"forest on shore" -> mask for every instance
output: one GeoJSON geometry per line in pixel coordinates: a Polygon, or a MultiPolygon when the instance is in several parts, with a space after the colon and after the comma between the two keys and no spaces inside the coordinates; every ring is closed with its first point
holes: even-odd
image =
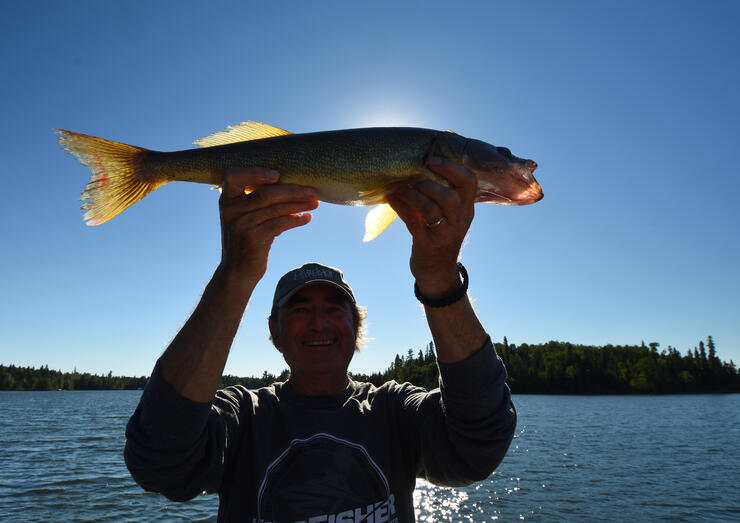
{"type": "MultiPolygon", "coordinates": [[[[683,355],[671,346],[659,351],[659,342],[637,345],[599,346],[575,345],[567,342],[551,341],[544,344],[509,344],[505,336],[502,343],[494,343],[494,347],[506,365],[509,386],[514,394],[672,394],[740,392],[740,376],[734,362],[724,363],[718,358],[713,338],[709,336],[706,344],[702,341],[692,350],[683,355]]],[[[409,350],[405,357],[398,355],[386,372],[367,375],[352,375],[355,379],[372,382],[377,385],[389,380],[413,383],[428,389],[438,386],[438,371],[433,343],[431,341],[423,351],[409,350]]]]}
{"type": "MultiPolygon", "coordinates": [[[[698,345],[684,354],[672,347],[660,350],[657,342],[637,345],[601,346],[575,345],[567,342],[551,341],[544,344],[510,344],[504,336],[503,342],[493,344],[507,367],[509,386],[514,394],[668,394],[740,392],[740,376],[734,362],[723,362],[718,358],[713,338],[709,335],[706,344],[701,340],[698,345]]],[[[47,365],[40,368],[0,365],[0,390],[120,390],[143,389],[149,376],[131,377],[113,376],[112,371],[106,375],[50,370],[47,365]]],[[[352,373],[354,379],[379,385],[387,381],[410,382],[430,390],[438,386],[439,375],[433,342],[422,349],[409,349],[405,356],[397,355],[386,371],[369,374],[352,373]]],[[[256,388],[287,379],[289,374],[287,368],[278,376],[265,372],[259,377],[241,377],[226,375],[221,378],[221,388],[238,383],[250,388],[256,388]]]]}

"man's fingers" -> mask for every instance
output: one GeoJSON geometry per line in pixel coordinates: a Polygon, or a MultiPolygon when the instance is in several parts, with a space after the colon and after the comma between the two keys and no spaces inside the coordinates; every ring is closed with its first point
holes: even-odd
{"type": "Polygon", "coordinates": [[[301,213],[299,214],[294,214],[282,216],[279,217],[264,223],[262,227],[266,229],[273,238],[279,236],[281,233],[294,228],[305,225],[311,221],[312,215],[308,213],[301,213]]]}
{"type": "Polygon", "coordinates": [[[255,225],[253,221],[248,216],[244,216],[236,220],[232,226],[232,231],[238,235],[250,239],[252,244],[261,245],[271,243],[274,238],[278,236],[283,232],[309,223],[313,215],[306,213],[296,213],[292,214],[278,216],[255,225]]]}
{"type": "Polygon", "coordinates": [[[317,195],[316,190],[310,187],[299,186],[295,185],[267,185],[259,188],[248,195],[240,194],[244,197],[225,197],[223,194],[220,202],[222,217],[228,222],[230,218],[236,215],[247,213],[285,203],[300,203],[315,202],[317,195]]]}
{"type": "Polygon", "coordinates": [[[263,223],[281,216],[298,214],[316,209],[320,203],[316,200],[308,200],[310,201],[289,202],[269,205],[269,206],[245,212],[241,207],[237,205],[231,206],[223,211],[222,215],[225,223],[229,223],[236,218],[239,222],[248,223],[254,226],[258,226],[263,223]]]}
{"type": "Polygon", "coordinates": [[[406,187],[400,188],[393,193],[391,198],[395,197],[406,205],[408,209],[406,217],[399,213],[404,221],[414,220],[425,226],[445,219],[449,224],[457,224],[466,219],[467,214],[460,201],[460,196],[454,189],[443,186],[431,180],[425,180],[410,188],[406,187]]]}
{"type": "Polygon", "coordinates": [[[234,168],[229,170],[224,174],[222,182],[222,198],[232,198],[243,195],[246,188],[254,188],[263,185],[272,184],[278,181],[279,177],[278,172],[270,169],[258,167],[252,167],[248,168],[234,168]]]}
{"type": "Polygon", "coordinates": [[[388,195],[387,196],[387,202],[399,216],[406,226],[408,230],[413,236],[422,224],[422,222],[416,210],[406,202],[401,193],[401,191],[397,191],[388,195]]]}
{"type": "Polygon", "coordinates": [[[451,223],[456,223],[462,218],[463,210],[461,203],[460,196],[454,189],[443,186],[430,180],[426,180],[417,184],[416,188],[419,193],[427,198],[431,205],[426,205],[422,213],[427,223],[432,222],[440,218],[444,218],[451,223]]]}
{"type": "MultiPolygon", "coordinates": [[[[424,222],[431,221],[441,217],[442,210],[438,204],[431,198],[419,190],[418,185],[413,187],[401,187],[392,194],[402,201],[414,214],[417,220],[424,222]]],[[[428,182],[441,188],[443,188],[435,182],[428,182]]]]}
{"type": "Polygon", "coordinates": [[[477,189],[477,176],[463,166],[446,158],[433,157],[427,165],[435,173],[445,178],[452,187],[459,191],[463,201],[470,201],[474,200],[477,189]]]}

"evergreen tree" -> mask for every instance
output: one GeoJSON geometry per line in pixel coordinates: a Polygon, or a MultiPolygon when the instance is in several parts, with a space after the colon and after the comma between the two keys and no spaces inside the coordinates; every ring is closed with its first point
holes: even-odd
{"type": "Polygon", "coordinates": [[[699,341],[699,351],[702,363],[706,363],[707,361],[707,356],[705,348],[703,341],[699,341]]]}
{"type": "Polygon", "coordinates": [[[707,342],[708,354],[710,361],[715,361],[713,360],[717,359],[715,346],[714,343],[712,336],[708,336],[707,342]]]}
{"type": "Polygon", "coordinates": [[[434,362],[436,359],[436,354],[434,348],[434,342],[432,341],[431,340],[427,346],[426,362],[434,362]]]}

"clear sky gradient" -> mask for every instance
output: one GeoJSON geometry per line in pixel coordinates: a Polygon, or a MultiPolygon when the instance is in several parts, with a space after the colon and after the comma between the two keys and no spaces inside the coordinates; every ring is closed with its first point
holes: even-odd
{"type": "MultiPolygon", "coordinates": [[[[545,199],[528,208],[479,205],[463,254],[476,307],[492,338],[520,344],[558,340],[597,345],[660,342],[685,352],[712,334],[722,359],[740,362],[739,138],[740,3],[735,1],[511,2],[28,2],[0,2],[0,95],[3,198],[0,207],[0,363],[130,375],[145,375],[191,312],[220,257],[216,191],[197,184],[172,184],[159,189],[112,221],[95,228],[84,225],[78,199],[90,173],[58,146],[52,128],[59,127],[159,150],[190,149],[192,141],[240,121],[257,120],[296,132],[385,125],[446,129],[509,148],[517,155],[536,160],[545,199]]],[[[321,204],[309,226],[283,234],[274,244],[269,271],[253,296],[225,372],[242,376],[281,371],[286,366],[268,340],[266,321],[274,285],[282,273],[309,260],[341,267],[368,312],[370,342],[349,368],[361,373],[385,369],[397,354],[424,347],[430,339],[408,269],[410,237],[400,221],[370,244],[361,243],[365,209],[321,204]]]]}

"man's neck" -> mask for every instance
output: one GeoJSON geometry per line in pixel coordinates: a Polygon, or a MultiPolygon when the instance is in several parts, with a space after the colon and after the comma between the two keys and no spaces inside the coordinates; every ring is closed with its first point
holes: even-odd
{"type": "Polygon", "coordinates": [[[345,391],[349,383],[349,378],[346,373],[344,376],[327,378],[326,376],[321,376],[299,377],[291,375],[289,381],[294,390],[299,394],[306,396],[327,396],[340,394],[345,391]]]}

